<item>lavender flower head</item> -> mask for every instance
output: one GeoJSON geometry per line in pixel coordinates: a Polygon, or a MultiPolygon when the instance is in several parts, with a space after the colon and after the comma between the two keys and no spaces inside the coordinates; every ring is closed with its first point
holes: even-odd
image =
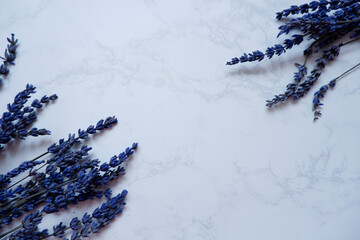
{"type": "MultiPolygon", "coordinates": [[[[293,47],[302,43],[306,40],[311,42],[310,46],[305,49],[304,54],[304,64],[296,64],[298,71],[294,73],[293,79],[291,83],[287,84],[285,92],[274,96],[271,100],[266,100],[266,106],[270,108],[278,104],[286,102],[290,99],[297,100],[306,95],[316,83],[326,66],[338,56],[341,48],[360,39],[360,3],[356,0],[348,0],[344,1],[336,0],[321,0],[319,1],[313,1],[307,4],[303,4],[299,6],[293,5],[289,8],[276,13],[276,19],[281,20],[286,17],[285,24],[281,25],[277,37],[295,32],[291,37],[283,40],[282,44],[276,44],[267,48],[265,51],[256,50],[250,53],[244,53],[239,57],[235,57],[228,61],[226,65],[233,65],[248,62],[261,61],[267,58],[270,59],[275,55],[280,56],[293,47]],[[311,70],[308,76],[306,64],[309,57],[320,53],[315,62],[315,68],[311,70]],[[348,41],[337,44],[335,43],[347,38],[348,41]]],[[[323,96],[327,89],[328,84],[323,86],[315,95],[313,102],[313,109],[318,109],[321,104],[320,100],[323,96]]],[[[319,111],[315,110],[315,118],[317,119],[321,114],[319,111]]]]}

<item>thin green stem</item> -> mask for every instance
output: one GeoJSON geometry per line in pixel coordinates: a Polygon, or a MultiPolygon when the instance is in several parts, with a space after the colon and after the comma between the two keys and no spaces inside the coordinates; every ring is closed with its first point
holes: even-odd
{"type": "Polygon", "coordinates": [[[356,38],[344,43],[343,42],[343,46],[354,42],[360,40],[360,36],[359,38],[356,38]]]}
{"type": "MultiPolygon", "coordinates": [[[[26,179],[30,177],[30,175],[29,175],[25,177],[15,183],[5,189],[7,190],[18,184],[26,179]]],[[[46,152],[31,160],[29,161],[34,161],[41,158],[42,157],[48,154],[49,153],[51,152],[48,152],[50,151],[46,152]]],[[[35,170],[36,171],[38,171],[39,170],[45,166],[46,166],[47,163],[43,164],[42,166],[35,170]]],[[[75,139],[77,140],[80,138],[78,137],[75,139]]],[[[70,149],[72,146],[74,145],[70,145],[70,149]]]]}
{"type": "Polygon", "coordinates": [[[355,19],[344,21],[339,21],[334,24],[336,24],[351,23],[352,22],[359,21],[360,19],[360,17],[355,19]]]}
{"type": "Polygon", "coordinates": [[[306,54],[305,59],[303,65],[305,66],[309,57],[310,54],[306,54]]]}
{"type": "MultiPolygon", "coordinates": [[[[31,176],[30,174],[24,177],[20,180],[13,184],[7,187],[6,190],[7,190],[13,187],[23,181],[31,176]]],[[[36,171],[40,170],[42,168],[48,164],[49,163],[44,163],[42,166],[35,170],[36,171]]]]}
{"type": "Polygon", "coordinates": [[[17,227],[7,232],[0,235],[0,240],[4,239],[6,236],[18,230],[22,227],[22,225],[18,225],[17,227]]]}
{"type": "MultiPolygon", "coordinates": [[[[334,32],[328,35],[321,37],[317,39],[313,42],[311,44],[308,49],[312,49],[316,43],[317,44],[320,41],[324,40],[332,36],[332,34],[336,33],[337,31],[334,32]]],[[[304,65],[306,65],[308,59],[311,54],[312,53],[307,53],[304,62],[303,66],[304,65]]]]}
{"type": "Polygon", "coordinates": [[[348,23],[355,22],[360,20],[360,17],[355,19],[344,21],[338,21],[333,23],[326,21],[315,22],[311,21],[304,21],[300,23],[303,23],[318,24],[330,24],[335,25],[348,23]]]}
{"type": "MultiPolygon", "coordinates": [[[[0,206],[1,207],[0,211],[2,211],[7,209],[18,208],[25,204],[27,199],[36,197],[41,195],[47,192],[47,190],[45,190],[38,192],[37,191],[42,189],[37,189],[33,191],[37,193],[35,193],[25,198],[21,198],[19,197],[15,198],[8,202],[0,206]],[[9,207],[9,203],[14,203],[12,202],[16,202],[10,206],[9,207]],[[4,207],[6,208],[3,208],[4,207]]],[[[60,187],[64,186],[78,179],[75,178],[74,179],[70,179],[58,185],[60,187]]]]}
{"type": "Polygon", "coordinates": [[[30,161],[34,161],[48,154],[50,152],[46,152],[33,159],[30,161]]]}
{"type": "Polygon", "coordinates": [[[360,63],[357,64],[346,71],[334,79],[337,80],[343,77],[347,74],[355,69],[360,66],[360,63]]]}
{"type": "MultiPolygon", "coordinates": [[[[55,235],[54,234],[53,232],[52,234],[50,234],[40,238],[38,239],[44,239],[55,235]]],[[[64,230],[64,232],[71,228],[72,227],[66,227],[64,230]]]]}
{"type": "MultiPolygon", "coordinates": [[[[29,161],[35,161],[48,154],[50,152],[46,152],[38,156],[31,160],[29,161]]],[[[7,190],[19,183],[27,178],[29,176],[25,177],[19,181],[15,183],[10,186],[6,187],[5,190],[7,190]]],[[[1,187],[0,187],[1,190],[3,188],[1,187]]]]}

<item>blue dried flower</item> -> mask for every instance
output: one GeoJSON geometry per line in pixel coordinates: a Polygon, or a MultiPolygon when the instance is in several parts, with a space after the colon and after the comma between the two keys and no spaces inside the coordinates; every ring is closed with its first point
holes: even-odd
{"type": "Polygon", "coordinates": [[[7,38],[8,42],[12,45],[10,46],[15,46],[17,44],[18,40],[19,39],[15,39],[15,34],[12,33],[11,36],[11,38],[7,38]]]}
{"type": "MultiPolygon", "coordinates": [[[[333,61],[338,55],[341,47],[351,43],[360,39],[360,38],[354,38],[360,36],[360,6],[359,1],[355,0],[339,1],[341,0],[321,0],[313,1],[308,4],[303,4],[299,6],[293,5],[288,8],[276,13],[276,17],[279,21],[284,17],[288,17],[292,15],[304,14],[300,16],[287,19],[284,24],[279,27],[278,37],[283,34],[289,34],[290,32],[297,31],[292,37],[284,40],[283,45],[279,44],[267,48],[264,54],[257,50],[248,54],[244,54],[239,58],[234,58],[226,65],[232,65],[245,62],[260,61],[264,59],[264,55],[270,59],[275,55],[282,55],[286,49],[291,49],[294,45],[298,45],[303,42],[305,37],[313,43],[304,50],[305,60],[298,72],[294,73],[294,82],[287,85],[284,93],[277,95],[271,100],[267,100],[266,106],[270,107],[290,99],[296,100],[306,95],[319,78],[323,70],[329,61],[333,61]],[[310,75],[303,81],[306,71],[306,62],[310,56],[322,50],[322,56],[315,61],[316,67],[312,70],[310,75]],[[353,40],[343,43],[333,44],[344,37],[348,37],[353,40]]],[[[321,101],[315,97],[313,102],[317,107],[321,101]]],[[[321,114],[317,110],[316,114],[321,114]]]]}
{"type": "Polygon", "coordinates": [[[1,63],[0,70],[0,74],[5,75],[7,75],[9,72],[8,66],[6,62],[5,61],[2,65],[1,63]]]}
{"type": "MultiPolygon", "coordinates": [[[[33,123],[37,117],[36,113],[33,107],[39,108],[43,107],[42,106],[37,99],[32,107],[28,106],[25,106],[25,104],[29,99],[31,94],[35,93],[35,88],[32,84],[27,84],[26,89],[18,93],[15,97],[13,103],[7,105],[8,112],[4,112],[0,121],[0,144],[6,144],[13,139],[17,138],[24,139],[28,136],[32,136],[49,135],[51,132],[45,129],[41,129],[33,128],[29,131],[26,130],[27,126],[33,123]]],[[[56,95],[53,95],[52,99],[56,99],[56,95]]],[[[51,101],[50,97],[48,101],[51,101]]]]}
{"type": "MultiPolygon", "coordinates": [[[[132,147],[126,148],[124,152],[114,156],[106,163],[99,166],[100,160],[87,157],[91,148],[85,145],[73,151],[73,147],[82,139],[86,139],[101,130],[112,127],[118,120],[114,117],[109,117],[104,120],[100,120],[95,126],[91,125],[85,130],[78,129],[78,135],[70,134],[67,140],[60,139],[58,143],[53,144],[49,147],[47,152],[29,161],[24,162],[6,174],[0,175],[0,225],[10,225],[14,219],[19,218],[26,212],[32,211],[23,218],[20,225],[9,231],[0,235],[0,239],[6,238],[13,239],[41,239],[53,236],[60,238],[64,237],[68,229],[74,230],[70,239],[80,239],[98,231],[110,223],[122,210],[125,205],[124,199],[127,194],[126,190],[111,199],[112,190],[108,188],[104,191],[104,186],[121,175],[125,174],[124,162],[133,154],[139,144],[133,143],[132,147]],[[79,202],[104,196],[109,200],[96,209],[93,214],[85,213],[80,222],[79,218],[73,218],[68,227],[61,222],[53,227],[53,231],[50,235],[47,229],[39,231],[38,226],[41,222],[44,214],[49,214],[66,208],[79,202]],[[12,184],[13,178],[27,171],[25,177],[12,184]],[[49,153],[53,154],[47,160],[37,161],[49,153]],[[37,210],[42,205],[41,211],[37,210]]],[[[0,143],[5,144],[15,138],[23,139],[28,136],[48,135],[51,131],[36,128],[26,129],[37,117],[35,109],[39,109],[51,101],[57,99],[57,95],[43,96],[42,98],[33,100],[30,106],[25,106],[31,94],[35,93],[35,87],[29,83],[24,90],[16,95],[13,103],[8,104],[7,110],[0,119],[0,143]]],[[[9,43],[5,52],[4,63],[0,68],[0,73],[8,74],[7,64],[12,64],[16,57],[16,45],[18,41],[12,33],[11,39],[7,38],[9,43]]],[[[261,54],[256,52],[249,57],[261,58],[261,54]]],[[[4,147],[0,145],[0,150],[4,147]]]]}
{"type": "MultiPolygon", "coordinates": [[[[13,33],[11,39],[9,38],[7,38],[10,44],[8,46],[7,44],[7,49],[5,51],[4,57],[1,57],[0,55],[0,58],[4,60],[4,62],[1,66],[0,64],[0,74],[6,76],[9,72],[8,66],[9,64],[14,65],[14,61],[16,57],[16,51],[17,45],[18,40],[14,38],[14,34],[13,33]]],[[[3,81],[1,77],[0,80],[0,85],[1,85],[3,81]]]]}
{"type": "Polygon", "coordinates": [[[65,231],[67,228],[61,221],[60,224],[57,225],[53,227],[53,234],[55,237],[62,238],[64,236],[65,232],[65,231]]]}
{"type": "Polygon", "coordinates": [[[74,217],[70,223],[70,225],[71,229],[76,231],[80,230],[81,226],[81,222],[76,216],[75,219],[74,217]]]}
{"type": "Polygon", "coordinates": [[[9,239],[29,239],[30,235],[32,239],[42,239],[51,236],[62,238],[67,234],[66,230],[72,230],[71,239],[81,239],[81,237],[89,237],[91,233],[98,233],[103,228],[109,224],[117,215],[121,214],[125,204],[124,200],[127,194],[127,190],[123,190],[122,192],[114,197],[109,199],[100,206],[94,210],[92,214],[85,213],[81,221],[76,217],[71,220],[69,228],[61,222],[53,227],[53,231],[50,235],[46,229],[39,231],[37,226],[41,223],[44,212],[36,211],[35,213],[26,215],[21,225],[14,231],[10,231],[1,235],[0,237],[5,237],[9,235],[9,239]]]}

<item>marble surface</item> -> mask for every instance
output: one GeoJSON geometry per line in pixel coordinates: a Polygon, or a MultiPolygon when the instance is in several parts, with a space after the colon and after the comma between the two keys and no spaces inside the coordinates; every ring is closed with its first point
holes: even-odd
{"type": "MultiPolygon", "coordinates": [[[[29,82],[37,86],[37,95],[57,93],[60,98],[41,112],[35,126],[49,128],[52,132],[51,136],[30,139],[13,145],[9,151],[1,154],[1,171],[9,170],[22,160],[30,159],[45,150],[54,141],[109,116],[115,115],[120,121],[115,127],[92,139],[88,144],[93,147],[92,156],[105,161],[135,141],[139,143],[139,149],[127,166],[127,173],[113,188],[116,193],[125,188],[129,191],[126,208],[121,216],[102,232],[90,239],[179,239],[205,239],[209,240],[236,239],[256,240],[261,239],[292,240],[315,239],[359,239],[360,201],[360,126],[360,112],[356,110],[360,99],[359,72],[351,73],[326,95],[322,118],[314,124],[311,107],[313,90],[301,101],[284,105],[269,111],[264,101],[283,91],[295,70],[294,63],[302,60],[301,54],[305,46],[296,47],[282,56],[261,62],[229,66],[224,65],[231,58],[256,49],[263,50],[268,46],[283,41],[283,38],[276,39],[278,23],[274,13],[302,1],[270,0],[225,0],[221,1],[187,0],[84,1],[22,0],[2,2],[0,10],[0,48],[4,48],[7,36],[14,31],[20,42],[16,63],[0,91],[0,111],[4,111],[8,102],[29,82]]],[[[358,62],[358,52],[346,46],[338,59],[326,69],[315,87],[316,89],[358,62]]],[[[45,225],[60,220],[66,222],[74,216],[95,208],[97,201],[71,208],[63,213],[47,216],[45,225]]]]}

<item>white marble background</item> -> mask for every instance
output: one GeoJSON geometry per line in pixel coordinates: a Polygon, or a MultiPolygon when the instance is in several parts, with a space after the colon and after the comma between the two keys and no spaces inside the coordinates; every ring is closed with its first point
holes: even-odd
{"type": "MultiPolygon", "coordinates": [[[[354,72],[339,82],[334,91],[329,91],[324,102],[323,117],[313,124],[311,106],[313,90],[303,100],[268,111],[264,101],[283,91],[295,70],[293,63],[302,60],[301,54],[305,46],[296,47],[282,56],[260,63],[225,66],[232,57],[284,41],[276,38],[279,24],[275,19],[275,13],[294,4],[305,3],[299,0],[257,0],[184,0],[84,1],[23,0],[19,1],[2,1],[0,11],[0,49],[5,49],[7,38],[13,31],[19,39],[18,57],[0,92],[0,112],[4,111],[14,95],[30,83],[37,85],[38,95],[57,93],[60,98],[41,112],[35,126],[49,128],[53,135],[18,143],[1,156],[1,172],[9,170],[22,160],[28,160],[42,152],[54,141],[108,116],[117,115],[120,124],[89,141],[94,155],[105,161],[135,141],[139,142],[139,149],[127,166],[127,173],[114,187],[114,192],[119,192],[124,188],[128,189],[127,205],[122,215],[101,233],[90,239],[193,239],[244,239],[248,240],[271,239],[322,239],[331,240],[359,239],[360,201],[360,113],[357,109],[360,98],[359,72],[354,72]]],[[[358,62],[359,53],[353,50],[358,43],[344,48],[339,58],[326,69],[315,88],[319,87],[358,62]]],[[[65,222],[87,210],[92,210],[100,202],[90,202],[46,218],[46,224],[60,220],[65,222]]]]}

